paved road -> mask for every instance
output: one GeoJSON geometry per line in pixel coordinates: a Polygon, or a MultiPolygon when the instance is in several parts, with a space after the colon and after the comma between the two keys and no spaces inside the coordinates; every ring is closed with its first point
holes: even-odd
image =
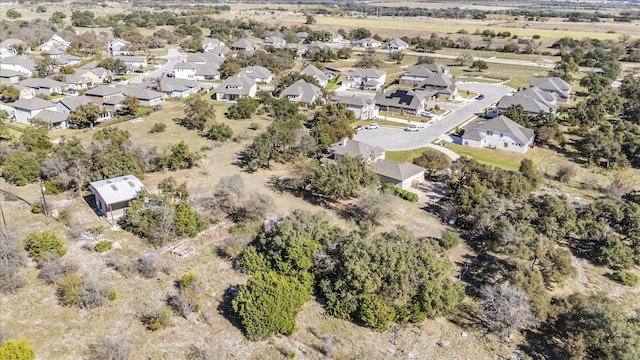
{"type": "Polygon", "coordinates": [[[469,90],[476,93],[481,93],[485,96],[483,100],[470,100],[467,105],[455,106],[450,106],[452,112],[446,116],[425,127],[425,128],[417,132],[407,132],[400,128],[390,127],[381,127],[375,130],[362,130],[355,137],[355,139],[373,145],[379,146],[387,150],[408,150],[427,146],[431,142],[448,131],[455,128],[477,113],[483,112],[484,109],[494,104],[503,96],[513,91],[513,89],[502,85],[482,83],[459,83],[459,91],[469,90]]]}
{"type": "Polygon", "coordinates": [[[165,59],[168,61],[166,63],[151,72],[149,72],[128,81],[130,83],[142,83],[146,79],[152,79],[162,77],[164,71],[172,70],[175,65],[181,61],[183,55],[181,53],[178,49],[169,49],[167,55],[156,57],[159,59],[165,59]]]}

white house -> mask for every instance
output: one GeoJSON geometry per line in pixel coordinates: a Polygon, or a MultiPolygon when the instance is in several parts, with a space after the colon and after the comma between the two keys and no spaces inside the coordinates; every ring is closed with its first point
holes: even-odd
{"type": "Polygon", "coordinates": [[[224,80],[216,89],[216,100],[221,100],[234,101],[242,97],[254,97],[257,91],[257,87],[256,83],[253,79],[245,77],[233,76],[224,80]]]}
{"type": "Polygon", "coordinates": [[[88,104],[93,102],[87,97],[85,96],[79,96],[75,97],[68,97],[60,99],[56,104],[56,111],[62,113],[66,114],[70,114],[75,111],[78,106],[88,104]]]}
{"type": "Polygon", "coordinates": [[[119,38],[114,40],[109,43],[108,48],[109,53],[113,56],[128,56],[132,55],[131,46],[131,42],[124,40],[119,38]]]}
{"type": "Polygon", "coordinates": [[[13,70],[5,69],[0,68],[0,85],[6,85],[15,84],[19,82],[20,78],[23,74],[19,72],[13,70]]]}
{"type": "MultiPolygon", "coordinates": [[[[98,212],[109,220],[109,214],[113,223],[115,223],[114,218],[114,212],[125,209],[131,200],[135,199],[139,192],[147,190],[143,183],[134,175],[128,175],[124,176],[91,182],[89,188],[95,197],[95,201],[98,212]]],[[[124,211],[119,211],[117,215],[122,215],[124,211]]]]}
{"type": "Polygon", "coordinates": [[[202,38],[201,43],[202,48],[203,52],[210,52],[217,48],[222,48],[226,47],[225,43],[218,39],[212,38],[202,38]]]}
{"type": "Polygon", "coordinates": [[[403,51],[409,48],[409,44],[402,40],[403,39],[396,38],[386,44],[386,48],[390,51],[403,51]]]}
{"type": "Polygon", "coordinates": [[[373,90],[377,90],[385,84],[386,78],[386,72],[382,70],[370,68],[356,68],[351,71],[347,76],[347,82],[350,83],[352,88],[360,88],[373,90]]]}
{"type": "Polygon", "coordinates": [[[257,49],[257,45],[251,41],[245,38],[241,38],[235,42],[231,45],[231,50],[240,51],[244,51],[249,52],[254,51],[257,49]]]}
{"type": "Polygon", "coordinates": [[[153,107],[160,104],[164,101],[162,93],[153,90],[132,85],[132,86],[126,86],[123,92],[125,96],[129,96],[137,98],[139,101],[139,105],[142,106],[153,107]]]}
{"type": "Polygon", "coordinates": [[[179,63],[174,66],[173,70],[173,74],[176,79],[184,79],[195,80],[195,74],[199,67],[195,64],[185,62],[183,63],[179,63]]]}
{"type": "Polygon", "coordinates": [[[64,129],[68,127],[68,121],[67,123],[68,114],[47,109],[44,109],[37,114],[32,120],[37,119],[49,124],[49,130],[55,130],[64,129]]]}
{"type": "Polygon", "coordinates": [[[328,78],[326,74],[322,71],[313,65],[309,64],[300,72],[301,74],[306,75],[313,76],[311,77],[315,78],[322,87],[326,87],[326,86],[328,82],[328,78]]]}
{"type": "Polygon", "coordinates": [[[41,94],[50,96],[54,94],[60,94],[66,91],[67,85],[62,82],[47,78],[31,78],[23,80],[19,84],[25,87],[34,89],[37,94],[41,94]]]}
{"type": "Polygon", "coordinates": [[[386,150],[380,147],[371,145],[360,141],[344,138],[344,139],[330,146],[328,158],[330,160],[335,160],[342,156],[361,157],[367,160],[368,162],[372,162],[384,159],[386,150]]]}
{"type": "Polygon", "coordinates": [[[330,101],[337,104],[345,104],[348,109],[353,111],[355,115],[358,120],[365,120],[376,119],[379,114],[379,108],[375,104],[375,100],[367,97],[361,97],[355,95],[351,96],[337,96],[333,97],[330,101]]]}
{"type": "Polygon", "coordinates": [[[525,153],[534,143],[535,135],[533,130],[522,126],[505,116],[502,115],[488,120],[470,129],[466,130],[462,137],[462,145],[479,148],[487,147],[495,149],[499,149],[521,153],[525,153]]]}
{"type": "Polygon", "coordinates": [[[270,83],[274,78],[274,73],[270,70],[265,67],[259,66],[248,66],[239,72],[237,76],[243,77],[247,77],[252,79],[258,83],[270,83]]]}
{"type": "Polygon", "coordinates": [[[285,98],[289,99],[289,101],[293,102],[304,103],[302,104],[310,105],[319,100],[323,100],[323,94],[321,89],[317,86],[313,84],[308,83],[302,79],[299,80],[283,90],[282,91],[279,97],[280,99],[285,98]]]}
{"type": "Polygon", "coordinates": [[[30,77],[32,76],[35,69],[35,64],[34,59],[15,56],[4,58],[5,59],[0,60],[0,68],[3,69],[16,71],[21,73],[25,76],[30,77]]]}
{"type": "Polygon", "coordinates": [[[164,77],[160,81],[160,88],[157,90],[163,93],[164,96],[170,98],[183,98],[196,93],[200,90],[197,81],[191,80],[164,77]]]}
{"type": "Polygon", "coordinates": [[[264,38],[263,46],[265,47],[270,46],[276,48],[283,48],[285,47],[287,43],[282,37],[276,36],[268,36],[264,38]]]}
{"type": "Polygon", "coordinates": [[[31,48],[22,40],[13,38],[9,38],[4,40],[5,41],[0,42],[0,59],[13,56],[18,55],[17,47],[21,47],[27,54],[31,52],[31,48]]]}
{"type": "Polygon", "coordinates": [[[37,97],[30,99],[20,99],[16,101],[13,105],[15,118],[17,122],[25,124],[30,125],[33,118],[37,117],[37,116],[41,111],[46,110],[56,111],[56,104],[37,97]]]}
{"type": "Polygon", "coordinates": [[[42,52],[50,52],[54,50],[65,50],[72,44],[68,41],[67,41],[55,33],[51,38],[46,41],[39,47],[42,52]]]}
{"type": "Polygon", "coordinates": [[[377,48],[381,46],[382,44],[381,42],[375,39],[371,38],[363,38],[365,39],[361,39],[354,42],[354,46],[356,47],[367,48],[377,48]]]}
{"type": "Polygon", "coordinates": [[[136,68],[146,67],[148,66],[147,59],[144,57],[128,56],[124,56],[120,55],[122,56],[117,56],[115,57],[123,61],[128,68],[130,70],[136,68]]]}

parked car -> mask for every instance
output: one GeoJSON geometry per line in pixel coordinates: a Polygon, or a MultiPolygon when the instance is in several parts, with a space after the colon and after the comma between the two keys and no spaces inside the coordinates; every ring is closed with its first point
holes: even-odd
{"type": "Polygon", "coordinates": [[[356,126],[355,129],[356,131],[360,131],[365,129],[363,126],[359,125],[360,126],[356,126]]]}
{"type": "Polygon", "coordinates": [[[370,124],[365,128],[368,129],[377,129],[379,128],[378,124],[374,123],[370,124]]]}
{"type": "Polygon", "coordinates": [[[480,100],[484,99],[484,95],[482,94],[478,94],[475,98],[476,100],[480,100]]]}
{"type": "Polygon", "coordinates": [[[433,117],[433,114],[431,112],[425,111],[421,111],[420,110],[419,115],[424,117],[431,118],[433,117]]]}
{"type": "Polygon", "coordinates": [[[413,124],[408,127],[407,127],[403,130],[411,132],[418,131],[420,130],[420,127],[418,125],[414,124],[413,124]]]}

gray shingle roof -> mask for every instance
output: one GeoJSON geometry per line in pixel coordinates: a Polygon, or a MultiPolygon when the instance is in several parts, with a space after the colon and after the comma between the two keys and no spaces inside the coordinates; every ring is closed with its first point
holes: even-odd
{"type": "Polygon", "coordinates": [[[23,75],[20,72],[8,69],[0,69],[0,78],[8,78],[23,75]]]}
{"type": "Polygon", "coordinates": [[[549,77],[539,80],[533,80],[530,82],[530,86],[539,88],[540,89],[546,91],[556,92],[560,94],[565,98],[569,97],[572,87],[570,84],[558,77],[549,77]]]}
{"type": "Polygon", "coordinates": [[[243,49],[252,48],[254,45],[254,43],[249,40],[245,38],[241,38],[232,44],[231,48],[234,49],[243,49]]]}
{"type": "Polygon", "coordinates": [[[84,95],[89,96],[106,96],[121,93],[124,91],[121,87],[101,86],[97,86],[96,88],[90,89],[84,93],[84,95]]]}
{"type": "Polygon", "coordinates": [[[15,56],[11,56],[13,57],[8,57],[4,59],[0,60],[0,63],[18,65],[23,67],[28,70],[33,71],[35,70],[35,63],[32,59],[28,58],[21,57],[15,56]]]}
{"type": "Polygon", "coordinates": [[[344,140],[331,145],[329,149],[331,154],[334,154],[338,156],[345,156],[371,158],[375,159],[383,155],[386,150],[382,148],[377,146],[370,145],[356,140],[344,140]]]}
{"type": "Polygon", "coordinates": [[[124,89],[124,94],[127,96],[132,96],[138,99],[143,100],[150,100],[160,98],[162,97],[162,93],[146,88],[135,86],[129,86],[124,89]]]}
{"type": "Polygon", "coordinates": [[[65,121],[67,120],[68,115],[64,113],[51,110],[47,109],[41,111],[33,118],[36,118],[44,121],[53,124],[65,121]]]}
{"type": "Polygon", "coordinates": [[[372,163],[373,172],[381,176],[399,181],[403,181],[412,177],[419,174],[424,174],[425,169],[416,165],[409,163],[396,163],[381,159],[372,163]]]}
{"type": "MultiPolygon", "coordinates": [[[[499,116],[488,120],[473,129],[477,131],[483,130],[484,131],[492,131],[496,133],[510,134],[522,144],[527,144],[534,136],[534,130],[522,126],[518,124],[504,115],[499,116]]],[[[464,137],[469,137],[465,132],[464,137]]]]}
{"type": "Polygon", "coordinates": [[[315,78],[320,82],[324,82],[328,81],[326,74],[322,71],[313,65],[309,64],[301,71],[301,74],[311,76],[315,78]]]}
{"type": "Polygon", "coordinates": [[[352,107],[365,107],[375,101],[368,98],[359,97],[354,95],[352,96],[337,96],[330,98],[331,102],[336,103],[340,103],[345,104],[352,107]]]}
{"type": "Polygon", "coordinates": [[[308,83],[302,79],[299,80],[283,90],[280,95],[280,99],[281,98],[292,96],[300,96],[296,101],[309,104],[322,97],[322,90],[318,86],[308,83]]]}
{"type": "Polygon", "coordinates": [[[233,76],[226,79],[218,86],[217,91],[224,94],[237,95],[242,95],[246,96],[249,95],[250,88],[256,84],[253,79],[244,77],[233,76]]]}
{"type": "Polygon", "coordinates": [[[386,72],[382,70],[370,68],[354,68],[349,74],[350,77],[359,77],[374,78],[378,78],[386,74],[386,72]]]}
{"type": "Polygon", "coordinates": [[[53,103],[37,97],[30,99],[20,99],[13,103],[13,107],[17,109],[23,109],[28,111],[48,108],[55,107],[55,104],[53,103]]]}
{"type": "Polygon", "coordinates": [[[425,100],[422,95],[416,92],[409,90],[400,88],[396,88],[393,92],[385,94],[386,93],[380,93],[376,94],[375,99],[376,104],[380,106],[381,108],[386,106],[410,110],[415,111],[419,109],[421,102],[425,100]]]}
{"type": "Polygon", "coordinates": [[[198,86],[196,81],[185,79],[166,78],[166,77],[161,79],[161,83],[162,91],[164,92],[181,91],[185,91],[189,89],[195,88],[198,86]]]}
{"type": "Polygon", "coordinates": [[[254,79],[266,79],[273,75],[273,72],[265,67],[259,66],[248,66],[239,72],[238,76],[242,77],[246,77],[254,79]]]}
{"type": "Polygon", "coordinates": [[[20,85],[27,87],[34,88],[47,88],[49,89],[59,87],[65,88],[67,85],[65,83],[51,79],[45,78],[30,78],[24,80],[20,82],[20,85]]]}
{"type": "Polygon", "coordinates": [[[407,43],[399,38],[395,38],[386,45],[390,47],[392,46],[397,47],[407,47],[410,45],[407,43]]]}
{"type": "Polygon", "coordinates": [[[90,99],[85,96],[79,96],[75,97],[67,97],[62,99],[57,103],[61,104],[67,108],[71,111],[75,111],[75,110],[78,106],[87,104],[92,102],[90,99]]]}

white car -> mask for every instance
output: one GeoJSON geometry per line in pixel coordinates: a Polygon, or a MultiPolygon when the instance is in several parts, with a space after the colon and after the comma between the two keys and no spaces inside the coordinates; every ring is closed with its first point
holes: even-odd
{"type": "Polygon", "coordinates": [[[404,130],[407,131],[412,132],[421,130],[419,129],[421,128],[417,125],[413,124],[414,125],[410,125],[410,126],[405,128],[404,130]]]}
{"type": "Polygon", "coordinates": [[[422,117],[432,118],[433,116],[434,115],[430,112],[426,111],[420,111],[419,115],[424,116],[422,117]]]}
{"type": "Polygon", "coordinates": [[[368,129],[377,129],[379,128],[378,124],[374,123],[370,124],[365,128],[368,129]]]}

